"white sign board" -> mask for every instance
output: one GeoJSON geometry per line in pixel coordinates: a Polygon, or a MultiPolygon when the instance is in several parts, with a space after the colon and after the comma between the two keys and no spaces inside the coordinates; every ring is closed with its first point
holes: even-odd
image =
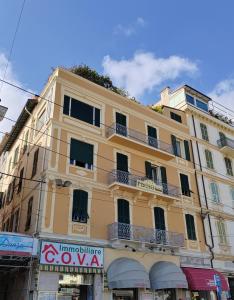
{"type": "Polygon", "coordinates": [[[99,268],[103,268],[103,248],[93,247],[81,245],[74,244],[70,244],[58,243],[47,241],[42,241],[41,247],[40,258],[40,264],[64,266],[82,267],[99,268]]]}

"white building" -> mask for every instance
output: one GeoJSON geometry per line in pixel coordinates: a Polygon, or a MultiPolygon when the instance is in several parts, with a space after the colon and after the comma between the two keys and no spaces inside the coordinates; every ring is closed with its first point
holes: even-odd
{"type": "MultiPolygon", "coordinates": [[[[169,88],[164,89],[161,94],[161,101],[156,105],[167,105],[185,111],[186,113],[191,135],[192,146],[198,186],[201,201],[202,213],[204,220],[204,229],[206,233],[207,244],[210,246],[210,250],[213,255],[213,267],[219,270],[228,277],[233,300],[234,294],[234,176],[234,112],[233,112],[214,102],[207,96],[189,86],[186,85],[172,92],[169,88]]],[[[182,156],[184,150],[179,142],[177,141],[173,143],[177,151],[178,156],[182,156]]],[[[170,117],[175,118],[175,116],[170,117]]]]}

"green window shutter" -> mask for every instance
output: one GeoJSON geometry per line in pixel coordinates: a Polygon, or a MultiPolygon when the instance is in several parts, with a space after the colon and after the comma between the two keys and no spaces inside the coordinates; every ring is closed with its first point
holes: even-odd
{"type": "Polygon", "coordinates": [[[88,215],[88,193],[85,191],[77,189],[79,190],[73,190],[73,204],[72,217],[72,221],[75,222],[87,223],[88,215]]]}
{"type": "Polygon", "coordinates": [[[190,155],[189,142],[186,140],[184,140],[185,155],[187,161],[190,161],[190,155]]]}
{"type": "Polygon", "coordinates": [[[205,155],[207,164],[207,167],[211,169],[214,169],[213,160],[211,151],[210,151],[206,149],[205,151],[205,155]]]}
{"type": "Polygon", "coordinates": [[[121,223],[130,224],[130,219],[129,202],[127,200],[123,199],[118,199],[118,222],[121,223]]]}
{"type": "Polygon", "coordinates": [[[159,207],[155,207],[154,210],[155,226],[155,228],[160,230],[164,230],[166,229],[165,226],[165,222],[164,211],[163,209],[159,207]]]}
{"type": "Polygon", "coordinates": [[[151,163],[147,161],[145,161],[145,173],[147,178],[152,179],[152,174],[151,163]]]}
{"type": "Polygon", "coordinates": [[[232,162],[231,161],[229,158],[225,157],[224,160],[225,160],[226,170],[228,175],[233,176],[232,162]]]}
{"type": "Polygon", "coordinates": [[[209,141],[208,133],[207,126],[205,124],[201,123],[200,122],[200,127],[203,141],[204,140],[209,141]]]}
{"type": "Polygon", "coordinates": [[[186,221],[187,233],[189,241],[190,240],[196,240],[196,234],[194,221],[194,217],[192,215],[188,214],[185,215],[186,221]]]}
{"type": "Polygon", "coordinates": [[[188,176],[184,174],[180,174],[181,187],[182,195],[188,196],[189,197],[191,196],[189,184],[188,176]]]}
{"type": "Polygon", "coordinates": [[[166,168],[162,166],[161,168],[160,166],[161,176],[163,190],[163,193],[168,194],[168,191],[167,178],[166,168]]]}
{"type": "Polygon", "coordinates": [[[120,113],[116,112],[116,123],[126,127],[127,122],[126,121],[126,116],[120,113]]]}
{"type": "Polygon", "coordinates": [[[70,151],[70,160],[74,160],[79,161],[83,163],[87,163],[91,165],[93,165],[93,150],[94,146],[90,144],[77,140],[76,140],[72,138],[71,140],[70,151]]]}
{"type": "Polygon", "coordinates": [[[178,156],[177,148],[176,141],[176,137],[173,135],[171,135],[171,140],[172,144],[173,152],[175,156],[178,156]]]}
{"type": "Polygon", "coordinates": [[[117,153],[117,170],[121,171],[128,172],[128,156],[120,153],[117,153]]]}

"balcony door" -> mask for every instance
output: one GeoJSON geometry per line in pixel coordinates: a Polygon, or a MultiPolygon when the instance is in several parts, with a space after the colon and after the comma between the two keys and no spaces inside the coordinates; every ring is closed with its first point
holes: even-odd
{"type": "Polygon", "coordinates": [[[127,119],[125,115],[120,113],[116,112],[116,133],[124,136],[127,136],[127,119]]]}
{"type": "Polygon", "coordinates": [[[126,184],[128,184],[129,179],[128,166],[128,156],[120,153],[117,153],[117,178],[118,182],[126,184]]]}
{"type": "Polygon", "coordinates": [[[165,220],[164,209],[163,209],[160,207],[155,207],[154,210],[155,230],[155,235],[156,243],[159,244],[165,244],[166,242],[166,231],[165,220]]]}
{"type": "Polygon", "coordinates": [[[156,128],[149,126],[147,126],[148,132],[148,144],[151,146],[155,148],[158,148],[157,133],[157,132],[156,128]]]}
{"type": "Polygon", "coordinates": [[[127,200],[123,199],[118,199],[118,204],[117,202],[118,208],[118,235],[119,239],[130,239],[130,214],[129,203],[127,200]]]}

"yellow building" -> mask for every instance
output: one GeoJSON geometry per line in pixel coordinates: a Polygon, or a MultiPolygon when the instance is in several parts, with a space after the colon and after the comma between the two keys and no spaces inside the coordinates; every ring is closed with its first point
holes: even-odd
{"type": "Polygon", "coordinates": [[[201,268],[210,268],[210,253],[206,243],[197,186],[189,131],[185,112],[165,106],[152,109],[115,93],[59,67],[53,72],[40,96],[27,102],[10,134],[4,138],[0,147],[3,174],[0,182],[2,193],[1,225],[3,231],[12,231],[34,235],[41,240],[39,264],[33,271],[31,283],[31,292],[36,298],[50,295],[51,299],[62,299],[67,292],[71,297],[80,294],[81,299],[149,299],[180,299],[190,299],[187,279],[180,267],[201,268]]]}

